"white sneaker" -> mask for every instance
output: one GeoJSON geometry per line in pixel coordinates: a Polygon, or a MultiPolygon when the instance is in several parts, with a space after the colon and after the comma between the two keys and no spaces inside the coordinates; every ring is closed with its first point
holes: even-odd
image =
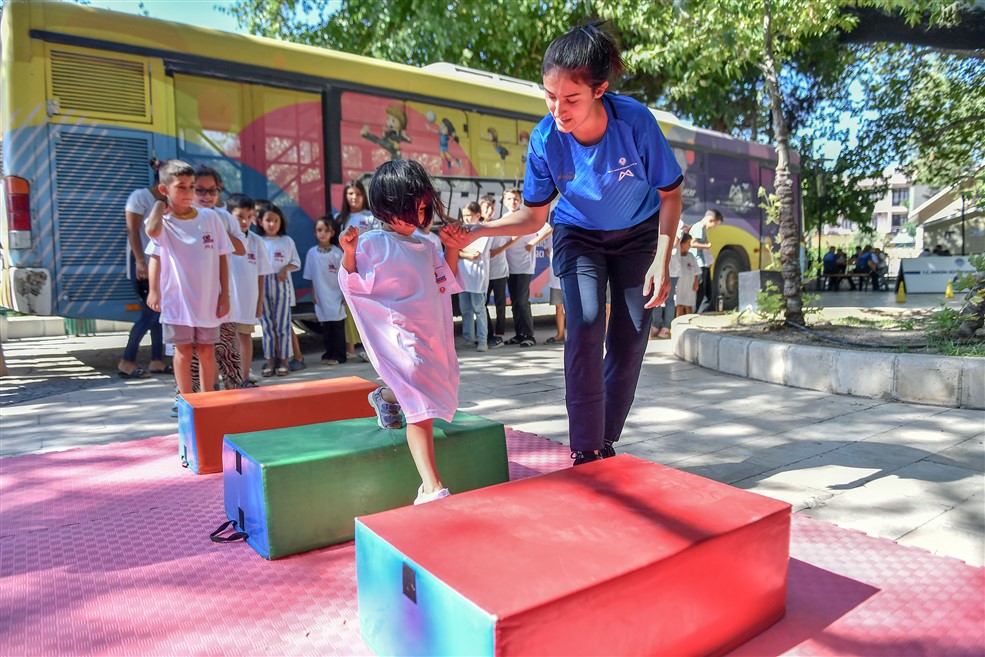
{"type": "Polygon", "coordinates": [[[415,505],[423,504],[441,499],[449,496],[450,492],[446,487],[432,493],[423,493],[423,483],[419,488],[417,497],[414,502],[415,505]]]}
{"type": "Polygon", "coordinates": [[[251,370],[250,370],[248,374],[248,380],[253,383],[257,383],[258,381],[256,374],[251,370]]]}
{"type": "Polygon", "coordinates": [[[485,352],[489,350],[489,347],[488,342],[484,341],[480,341],[476,349],[479,352],[485,352]]]}

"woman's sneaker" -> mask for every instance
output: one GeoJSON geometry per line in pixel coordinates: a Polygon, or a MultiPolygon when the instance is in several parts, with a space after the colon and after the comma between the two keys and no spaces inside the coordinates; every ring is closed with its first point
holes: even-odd
{"type": "Polygon", "coordinates": [[[383,386],[372,391],[368,397],[369,404],[376,410],[378,425],[384,429],[399,429],[405,426],[400,404],[385,401],[382,396],[383,386]]]}
{"type": "Polygon", "coordinates": [[[423,483],[419,488],[417,497],[414,502],[415,505],[423,504],[450,496],[450,492],[446,487],[432,493],[423,493],[423,483]]]}
{"type": "Polygon", "coordinates": [[[576,466],[599,460],[602,458],[599,454],[593,451],[589,452],[576,451],[572,451],[571,456],[573,460],[573,465],[576,466]]]}
{"type": "Polygon", "coordinates": [[[613,443],[612,441],[604,441],[604,447],[598,451],[599,457],[603,459],[612,457],[616,456],[616,454],[613,443]]]}

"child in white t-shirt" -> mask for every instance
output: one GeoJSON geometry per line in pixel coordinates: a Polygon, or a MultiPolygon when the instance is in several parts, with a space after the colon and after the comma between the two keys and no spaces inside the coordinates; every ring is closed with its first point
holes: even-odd
{"type": "Polygon", "coordinates": [[[203,392],[213,390],[215,376],[214,344],[218,339],[219,325],[229,309],[229,296],[227,255],[234,250],[222,221],[213,210],[193,207],[195,176],[191,165],[172,159],[160,166],[160,191],[168,201],[157,201],[147,220],[146,231],[160,257],[160,289],[151,289],[147,306],[160,311],[164,341],[175,345],[175,375],[180,394],[191,393],[191,358],[196,349],[201,363],[201,383],[203,392]]]}
{"type": "Polygon", "coordinates": [[[455,350],[450,296],[460,290],[456,280],[460,249],[467,242],[460,224],[446,225],[439,234],[446,247],[443,259],[435,247],[418,233],[419,227],[429,225],[442,211],[441,200],[424,168],[414,160],[388,161],[379,167],[370,185],[370,203],[385,229],[362,235],[352,226],[339,238],[344,254],[339,281],[371,361],[386,385],[369,394],[381,427],[393,430],[402,427],[401,409],[407,418],[407,442],[422,481],[415,503],[429,502],[449,495],[438,475],[434,456],[433,418],[452,420],[458,405],[459,367],[455,350]]]}
{"type": "Polygon", "coordinates": [[[346,313],[339,281],[339,275],[343,254],[338,244],[338,233],[335,221],[328,217],[322,217],[315,223],[315,233],[318,243],[308,251],[304,262],[303,278],[312,281],[312,292],[316,316],[320,324],[325,350],[320,361],[324,364],[333,365],[345,363],[347,359],[345,335],[345,325],[346,313]]]}
{"type": "Polygon", "coordinates": [[[697,263],[694,254],[690,251],[691,235],[683,232],[680,239],[678,260],[680,273],[677,281],[675,301],[676,305],[675,317],[693,313],[701,277],[701,270],[697,263]]]}
{"type": "MultiPolygon", "coordinates": [[[[490,246],[488,238],[479,238],[465,249],[459,251],[459,283],[463,290],[459,297],[462,320],[462,335],[466,342],[476,342],[478,351],[483,352],[488,351],[488,319],[486,313],[486,304],[489,282],[489,273],[490,263],[489,252],[490,246]]],[[[478,224],[481,218],[481,209],[478,203],[472,202],[462,210],[463,221],[467,224],[478,224]]]]}
{"type": "Polygon", "coordinates": [[[263,331],[263,348],[266,361],[261,373],[265,378],[272,375],[285,376],[289,373],[289,355],[292,347],[291,308],[295,301],[295,293],[290,273],[300,268],[300,257],[293,239],[287,235],[286,220],[281,209],[273,204],[266,204],[260,219],[263,235],[263,242],[274,272],[265,278],[263,310],[260,318],[263,331]]]}
{"type": "Polygon", "coordinates": [[[234,323],[241,360],[242,374],[242,387],[256,387],[249,379],[254,347],[252,334],[262,313],[265,277],[274,273],[265,247],[259,235],[249,229],[255,218],[255,201],[244,194],[232,194],[227,201],[227,209],[239,225],[239,234],[245,250],[243,256],[231,258],[230,267],[231,310],[230,321],[234,323]]]}
{"type": "MultiPolygon", "coordinates": [[[[380,229],[381,224],[373,215],[368,208],[367,196],[364,185],[358,180],[350,180],[345,184],[340,212],[335,217],[339,235],[343,233],[350,227],[356,227],[361,234],[380,229]]],[[[356,345],[362,343],[362,339],[358,332],[351,313],[347,313],[345,322],[347,357],[358,357],[363,360],[368,360],[365,350],[356,351],[356,345]]]]}

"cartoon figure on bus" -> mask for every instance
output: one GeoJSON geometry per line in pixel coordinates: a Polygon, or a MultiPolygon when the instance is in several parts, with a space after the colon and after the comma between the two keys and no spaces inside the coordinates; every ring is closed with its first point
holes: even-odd
{"type": "Polygon", "coordinates": [[[411,138],[406,134],[407,116],[401,105],[389,105],[386,110],[387,115],[383,129],[379,137],[370,133],[370,125],[364,125],[360,133],[362,137],[370,141],[388,152],[391,160],[402,160],[400,148],[401,142],[411,143],[411,138]]]}
{"type": "Polygon", "coordinates": [[[527,153],[529,146],[529,133],[526,131],[521,131],[518,136],[518,141],[521,148],[521,164],[525,167],[527,160],[527,153]]]}
{"type": "Polygon", "coordinates": [[[442,118],[440,124],[436,124],[434,112],[429,112],[426,116],[428,120],[425,125],[427,129],[438,134],[439,138],[439,150],[442,160],[449,171],[451,170],[453,160],[456,167],[460,167],[461,163],[460,159],[451,155],[449,148],[449,140],[454,140],[455,144],[460,142],[455,128],[451,121],[447,118],[442,118]]]}
{"type": "Polygon", "coordinates": [[[487,130],[486,138],[493,143],[494,149],[499,156],[504,162],[511,152],[499,143],[498,133],[495,128],[490,127],[487,130]]]}

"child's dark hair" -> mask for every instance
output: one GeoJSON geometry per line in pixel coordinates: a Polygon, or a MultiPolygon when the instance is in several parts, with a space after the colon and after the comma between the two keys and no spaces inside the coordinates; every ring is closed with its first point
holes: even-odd
{"type": "Polygon", "coordinates": [[[496,202],[495,197],[490,194],[487,194],[479,199],[479,204],[485,204],[495,206],[496,202]]]}
{"type": "Polygon", "coordinates": [[[315,228],[320,223],[324,223],[332,231],[332,235],[329,242],[334,246],[340,246],[339,239],[340,225],[338,221],[330,216],[323,216],[315,221],[315,228]]]}
{"type": "Polygon", "coordinates": [[[220,173],[212,168],[205,165],[200,165],[195,171],[195,176],[196,180],[202,177],[212,177],[217,185],[221,189],[223,186],[223,181],[220,173]]]}
{"type": "Polygon", "coordinates": [[[174,159],[166,161],[160,165],[158,172],[160,184],[168,186],[179,176],[190,176],[194,177],[195,172],[191,165],[181,160],[174,159]]]}
{"type": "Polygon", "coordinates": [[[680,240],[680,244],[683,244],[691,242],[692,238],[692,236],[688,233],[686,232],[681,234],[680,240]]]}
{"type": "Polygon", "coordinates": [[[393,224],[398,220],[418,227],[429,226],[437,216],[447,221],[440,198],[427,172],[421,164],[413,160],[397,160],[386,162],[379,166],[370,184],[369,201],[374,215],[384,223],[393,224]],[[417,207],[423,202],[424,206],[424,220],[420,220],[417,207]]]}
{"type": "Polygon", "coordinates": [[[355,180],[351,180],[346,183],[343,191],[342,204],[342,208],[337,217],[340,226],[345,226],[349,219],[352,210],[350,209],[347,197],[347,192],[354,187],[362,194],[364,205],[362,210],[366,210],[369,202],[366,190],[362,182],[355,180]]]}
{"type": "Polygon", "coordinates": [[[554,40],[547,49],[542,64],[542,77],[558,68],[569,73],[576,79],[595,89],[613,77],[619,76],[623,72],[624,67],[620,52],[611,36],[600,28],[602,21],[593,21],[585,25],[575,28],[554,40]]]}
{"type": "Polygon", "coordinates": [[[236,209],[256,209],[256,202],[250,197],[245,194],[239,193],[234,193],[229,196],[226,203],[227,210],[231,212],[236,209]]]}
{"type": "Polygon", "coordinates": [[[266,236],[266,232],[262,226],[262,222],[263,218],[268,212],[272,212],[278,215],[280,219],[280,226],[276,236],[281,236],[287,234],[287,223],[283,211],[276,205],[269,202],[264,203],[262,211],[260,202],[257,202],[257,207],[258,221],[260,222],[259,231],[261,235],[266,236]]]}
{"type": "Polygon", "coordinates": [[[479,203],[475,202],[470,202],[465,208],[477,216],[481,215],[481,208],[479,203]]]}

